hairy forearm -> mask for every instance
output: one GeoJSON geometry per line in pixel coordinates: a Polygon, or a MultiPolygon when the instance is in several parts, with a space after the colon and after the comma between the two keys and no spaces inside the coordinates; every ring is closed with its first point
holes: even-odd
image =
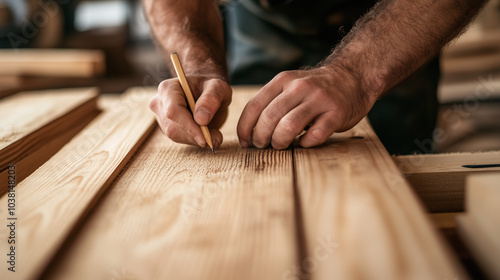
{"type": "Polygon", "coordinates": [[[185,71],[187,75],[198,75],[211,76],[228,81],[228,76],[227,65],[224,46],[223,29],[222,23],[216,0],[187,1],[165,0],[143,0],[143,5],[155,39],[166,58],[173,52],[178,52],[185,71]]]}
{"type": "Polygon", "coordinates": [[[325,66],[340,67],[352,75],[355,81],[360,83],[361,90],[374,98],[378,98],[391,88],[403,80],[437,54],[443,46],[459,34],[475,15],[485,1],[481,0],[382,0],[366,15],[358,21],[356,25],[327,59],[321,64],[325,66]]]}

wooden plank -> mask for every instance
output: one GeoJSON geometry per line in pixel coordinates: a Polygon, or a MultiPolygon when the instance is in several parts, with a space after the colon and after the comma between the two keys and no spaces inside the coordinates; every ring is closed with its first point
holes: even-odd
{"type": "Polygon", "coordinates": [[[490,278],[491,279],[500,279],[500,269],[498,265],[498,261],[500,257],[500,245],[498,241],[498,233],[493,238],[480,228],[475,219],[467,214],[457,216],[457,227],[459,235],[470,251],[479,265],[490,278]]]}
{"type": "Polygon", "coordinates": [[[8,49],[0,50],[0,75],[23,75],[46,76],[69,77],[91,77],[104,73],[105,67],[104,53],[100,50],[57,49],[20,49],[14,50],[8,49]]]}
{"type": "MultiPolygon", "coordinates": [[[[98,89],[94,88],[84,88],[82,89],[71,89],[25,92],[2,100],[0,104],[0,110],[2,114],[0,121],[0,173],[5,173],[8,164],[16,164],[24,160],[19,174],[21,179],[37,168],[63,145],[69,140],[67,132],[71,131],[76,135],[75,127],[81,127],[82,123],[89,122],[89,118],[95,115],[97,108],[96,104],[98,89]],[[46,145],[57,138],[57,144],[46,145]],[[43,149],[40,154],[36,152],[43,149]]],[[[0,189],[0,196],[6,192],[6,185],[2,182],[0,189]]]]}
{"type": "Polygon", "coordinates": [[[500,258],[500,221],[498,218],[500,211],[500,173],[479,174],[467,177],[466,190],[466,213],[458,216],[457,219],[458,231],[462,239],[482,268],[491,279],[500,279],[500,268],[497,263],[500,258]]]}
{"type": "MultiPolygon", "coordinates": [[[[46,140],[40,148],[30,152],[27,156],[17,160],[13,163],[16,167],[16,180],[18,184],[32,173],[58,151],[76,135],[98,115],[98,111],[93,111],[96,113],[91,113],[79,119],[77,123],[72,127],[68,128],[66,131],[62,131],[59,135],[55,135],[54,138],[46,140]]],[[[0,189],[0,197],[7,192],[7,185],[3,185],[8,179],[8,169],[5,169],[0,172],[0,182],[2,182],[2,186],[0,189]]]]}
{"type": "MultiPolygon", "coordinates": [[[[15,188],[16,202],[15,217],[17,217],[16,250],[18,269],[15,274],[4,269],[0,270],[0,279],[33,279],[38,277],[66,239],[93,207],[122,170],[155,126],[154,117],[147,106],[151,90],[136,89],[129,92],[123,100],[122,106],[114,108],[101,114],[76,136],[55,155],[15,188]]],[[[6,255],[6,242],[1,242],[2,255],[6,255]]],[[[7,205],[7,195],[0,199],[0,205],[7,205]]],[[[1,235],[6,237],[6,226],[0,228],[1,235]]],[[[2,207],[2,220],[6,221],[5,212],[6,207],[2,207]]]]}
{"type": "Polygon", "coordinates": [[[495,173],[485,174],[480,174],[469,176],[467,177],[466,196],[466,205],[467,214],[470,214],[474,218],[484,231],[489,232],[490,236],[495,237],[500,242],[498,238],[500,235],[500,220],[498,216],[500,213],[500,171],[495,173]]]}
{"type": "Polygon", "coordinates": [[[109,193],[65,250],[53,262],[45,277],[49,279],[280,279],[285,271],[293,268],[297,260],[297,247],[293,189],[292,151],[245,149],[239,147],[235,130],[237,120],[247,100],[258,88],[235,88],[228,121],[222,129],[225,139],[221,148],[213,155],[210,150],[172,143],[158,129],[113,186],[109,193]]]}
{"type": "Polygon", "coordinates": [[[294,155],[296,183],[304,231],[306,254],[302,260],[298,271],[290,271],[287,280],[300,274],[311,275],[311,279],[461,279],[465,276],[430,222],[418,200],[365,119],[347,133],[334,134],[323,146],[313,149],[295,148],[294,155]]]}
{"type": "Polygon", "coordinates": [[[465,179],[467,175],[488,172],[496,172],[500,171],[500,151],[490,151],[488,152],[466,153],[437,154],[401,156],[393,157],[392,159],[409,182],[412,187],[419,196],[428,210],[433,213],[442,212],[458,212],[464,210],[464,201],[465,179]]]}
{"type": "Polygon", "coordinates": [[[435,227],[441,230],[451,229],[455,229],[456,227],[456,222],[455,220],[458,215],[463,214],[463,212],[452,212],[448,213],[439,213],[431,214],[429,215],[435,227]]]}

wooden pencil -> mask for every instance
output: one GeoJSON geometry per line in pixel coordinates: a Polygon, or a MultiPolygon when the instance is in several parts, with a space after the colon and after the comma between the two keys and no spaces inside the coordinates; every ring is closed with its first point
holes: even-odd
{"type": "MultiPolygon", "coordinates": [[[[180,61],[177,53],[171,53],[171,59],[176,73],[187,100],[192,113],[194,114],[195,104],[194,96],[193,95],[188,82],[185,75],[180,61]]],[[[206,142],[211,149],[214,154],[214,150],[211,137],[209,130],[207,126],[200,125],[201,130],[206,141],[206,142]]]]}

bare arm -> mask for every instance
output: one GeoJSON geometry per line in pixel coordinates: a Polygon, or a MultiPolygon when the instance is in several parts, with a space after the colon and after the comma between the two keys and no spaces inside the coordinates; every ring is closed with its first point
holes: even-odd
{"type": "MultiPolygon", "coordinates": [[[[157,121],[164,132],[168,137],[177,142],[205,147],[205,142],[198,125],[209,125],[214,143],[217,148],[222,141],[222,134],[218,130],[227,116],[227,107],[231,100],[231,89],[228,84],[228,75],[224,44],[222,20],[220,16],[216,0],[191,0],[187,1],[165,0],[143,0],[144,8],[157,44],[167,59],[172,52],[178,53],[193,92],[198,100],[193,114],[194,120],[187,108],[183,93],[176,79],[169,79],[162,82],[159,87],[158,93],[150,102],[151,109],[156,113],[157,121]]],[[[171,73],[176,76],[168,59],[167,63],[171,68],[171,73]]]]}
{"type": "Polygon", "coordinates": [[[313,124],[299,141],[302,146],[309,147],[323,143],[332,133],[347,130],[359,122],[369,111],[377,99],[437,54],[446,43],[460,33],[478,11],[485,0],[382,0],[366,15],[362,18],[329,57],[317,67],[303,71],[289,71],[281,73],[259,91],[257,95],[247,104],[238,124],[238,134],[242,146],[254,145],[258,147],[264,147],[270,144],[275,148],[280,149],[286,148],[307,125],[313,124]]]}

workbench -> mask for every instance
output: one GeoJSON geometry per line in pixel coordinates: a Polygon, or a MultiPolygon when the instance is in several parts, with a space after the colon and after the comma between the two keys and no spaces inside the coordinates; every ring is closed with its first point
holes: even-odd
{"type": "MultiPolygon", "coordinates": [[[[467,279],[463,269],[433,225],[420,201],[365,119],[349,131],[332,135],[322,146],[306,149],[295,144],[285,150],[240,148],[236,133],[236,124],[245,104],[257,92],[258,87],[235,87],[228,119],[222,129],[224,142],[214,155],[207,149],[177,144],[168,139],[156,125],[153,113],[147,107],[147,101],[157,90],[148,88],[133,88],[121,98],[107,98],[98,101],[102,112],[37,169],[15,186],[15,206],[16,228],[15,273],[7,270],[4,259],[0,275],[2,279],[106,279],[467,279]]],[[[8,219],[8,195],[4,193],[0,200],[2,224],[8,219]]],[[[11,251],[3,240],[0,246],[3,259],[11,251]]],[[[0,235],[9,236],[8,227],[1,226],[0,235]]]]}

